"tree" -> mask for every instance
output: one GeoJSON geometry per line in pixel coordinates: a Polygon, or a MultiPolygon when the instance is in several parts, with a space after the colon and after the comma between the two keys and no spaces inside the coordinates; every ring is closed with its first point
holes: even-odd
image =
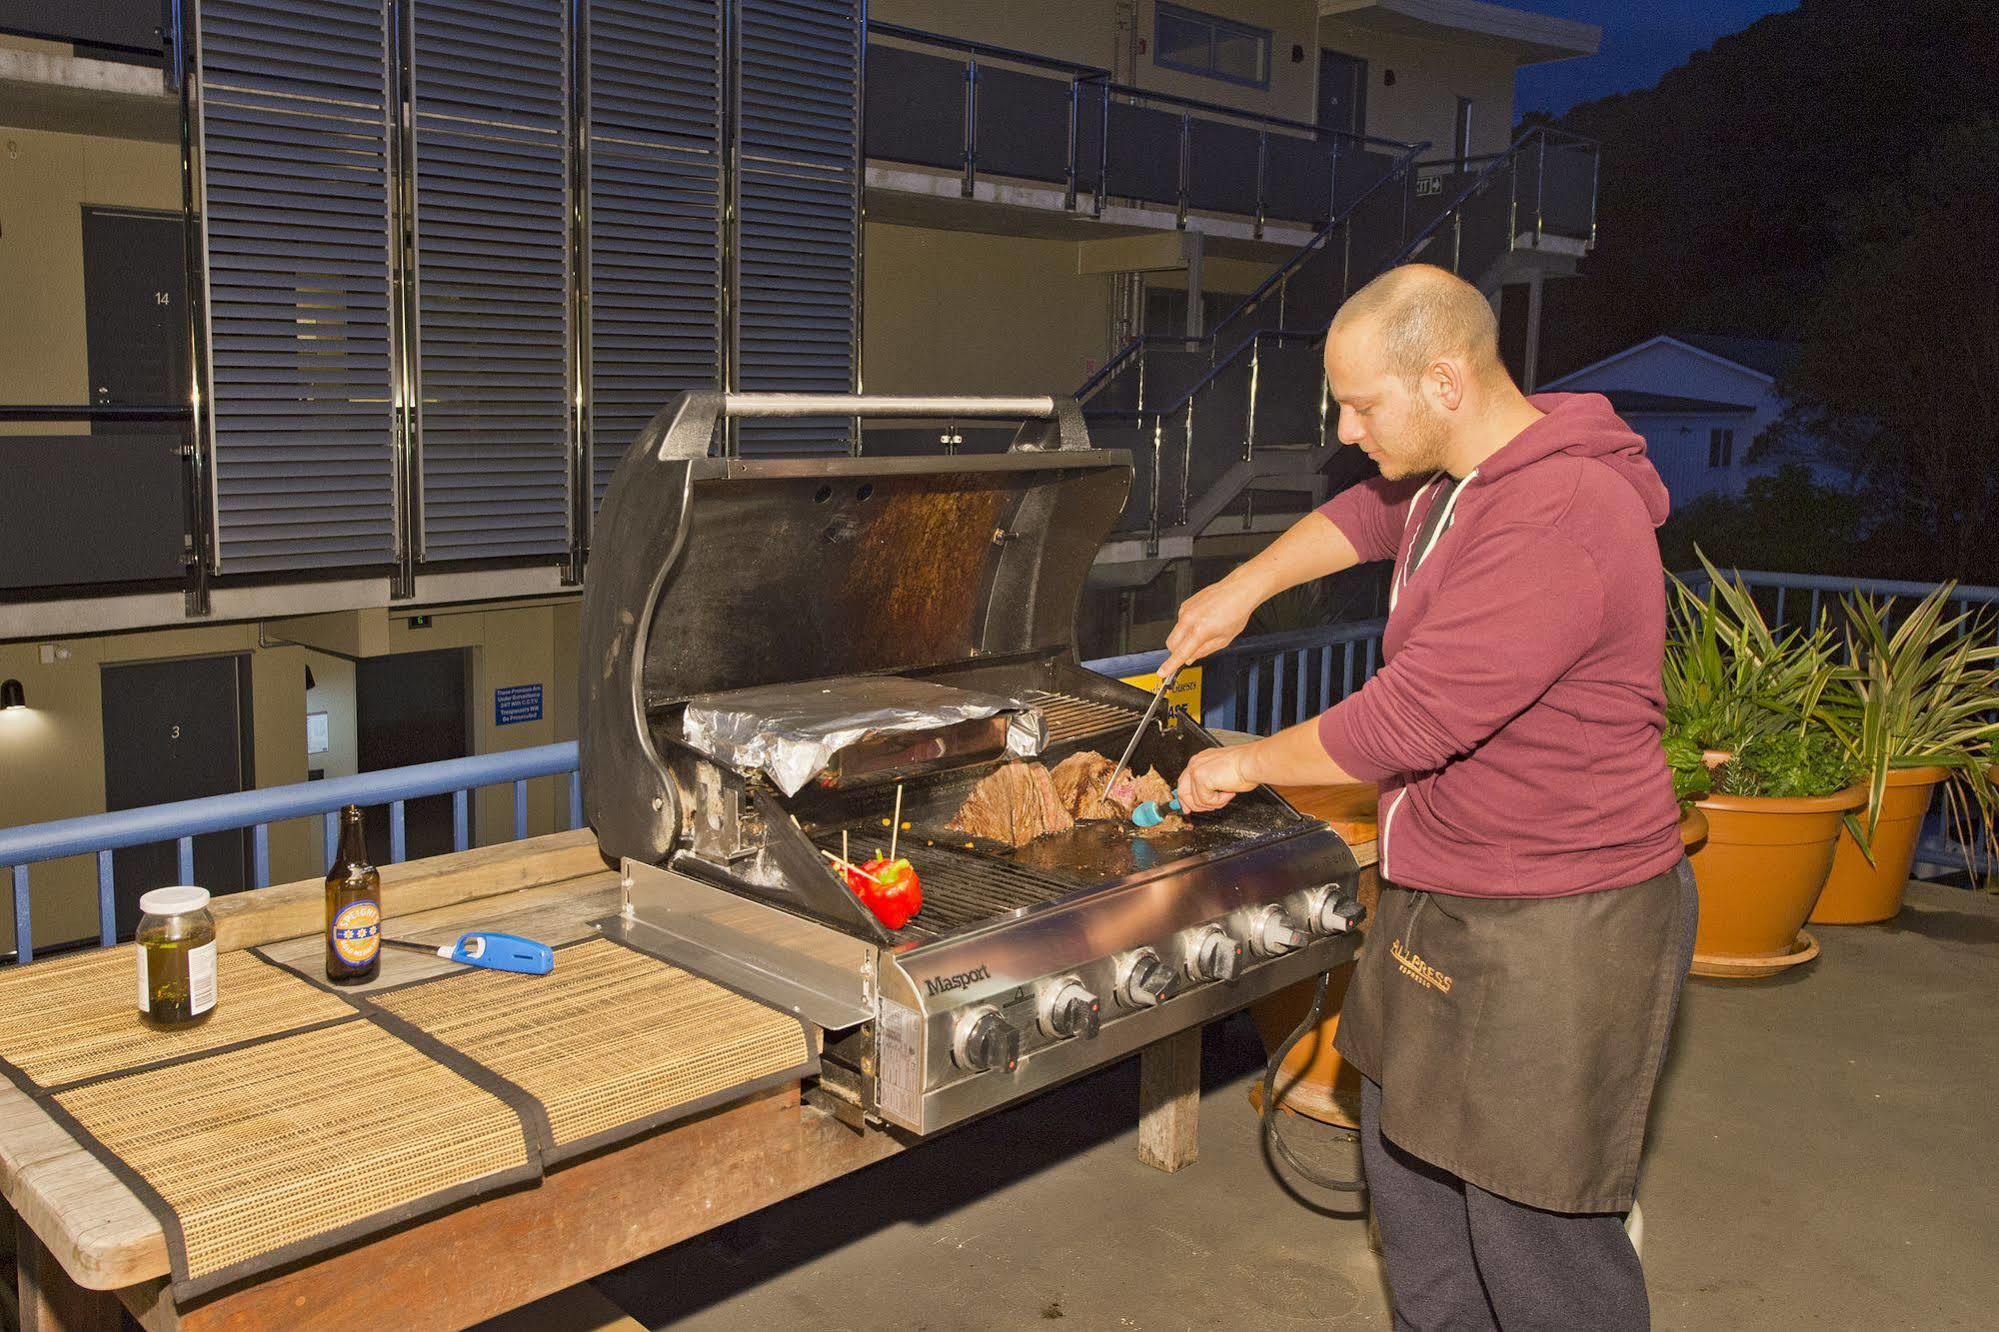
{"type": "Polygon", "coordinates": [[[1724,568],[1884,576],[1879,568],[1868,565],[1869,553],[1861,545],[1862,505],[1856,496],[1816,485],[1805,467],[1789,464],[1768,475],[1751,478],[1741,496],[1707,496],[1674,513],[1658,533],[1662,561],[1669,570],[1697,570],[1701,552],[1724,568]]]}
{"type": "Polygon", "coordinates": [[[1875,522],[1868,543],[1881,551],[1924,556],[1919,576],[1999,583],[1999,554],[1992,539],[1999,519],[1999,270],[1990,261],[1991,242],[1999,227],[1999,120],[1989,118],[1941,133],[1901,179],[1877,186],[1841,212],[1842,253],[1808,309],[1803,355],[1785,387],[1795,405],[1780,425],[1783,432],[1822,439],[1830,453],[1864,480],[1875,522]]]}
{"type": "Polygon", "coordinates": [[[1838,199],[1905,173],[1910,159],[1940,130],[1989,114],[1999,75],[1999,5],[1982,0],[1805,0],[1798,9],[1764,18],[1670,71],[1656,87],[1577,106],[1558,123],[1603,143],[1598,248],[1582,263],[1582,279],[1548,286],[1542,363],[1551,378],[1663,332],[1693,331],[1773,337],[1797,337],[1802,313],[1843,247],[1838,199]]]}

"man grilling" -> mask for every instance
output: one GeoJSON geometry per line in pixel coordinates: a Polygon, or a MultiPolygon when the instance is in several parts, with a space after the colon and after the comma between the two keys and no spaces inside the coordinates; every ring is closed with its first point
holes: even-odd
{"type": "Polygon", "coordinates": [[[1661,747],[1664,588],[1654,529],[1667,515],[1668,495],[1636,436],[1598,395],[1522,395],[1499,360],[1494,314],[1477,289],[1438,268],[1414,264],[1378,277],[1344,304],[1330,328],[1325,360],[1341,441],[1365,450],[1382,474],[1340,494],[1227,577],[1188,599],[1168,640],[1167,673],[1227,646],[1270,595],[1368,560],[1394,560],[1382,670],[1360,690],[1314,720],[1252,743],[1196,753],[1177,784],[1184,807],[1199,814],[1261,784],[1380,783],[1380,902],[1342,1012],[1336,1048],[1364,1074],[1362,1154],[1400,1328],[1648,1328],[1643,1272],[1621,1222],[1631,1206],[1647,1112],[1691,951],[1697,905],[1661,747]]]}

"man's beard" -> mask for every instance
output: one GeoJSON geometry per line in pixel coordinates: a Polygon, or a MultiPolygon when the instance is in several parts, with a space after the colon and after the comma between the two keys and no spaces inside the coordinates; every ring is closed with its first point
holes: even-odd
{"type": "Polygon", "coordinates": [[[1384,479],[1395,480],[1443,471],[1448,458],[1449,429],[1444,417],[1419,395],[1413,398],[1411,412],[1392,453],[1383,457],[1379,465],[1384,479]]]}

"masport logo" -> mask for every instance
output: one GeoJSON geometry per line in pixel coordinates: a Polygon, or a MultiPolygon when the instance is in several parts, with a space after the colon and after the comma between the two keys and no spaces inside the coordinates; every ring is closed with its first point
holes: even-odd
{"type": "Polygon", "coordinates": [[[990,975],[989,966],[982,965],[974,969],[948,976],[931,978],[925,982],[926,997],[936,997],[942,994],[968,987],[978,982],[989,979],[990,975]]]}

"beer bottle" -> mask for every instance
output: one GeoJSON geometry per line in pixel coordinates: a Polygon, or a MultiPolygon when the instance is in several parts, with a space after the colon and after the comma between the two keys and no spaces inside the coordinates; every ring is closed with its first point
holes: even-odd
{"type": "Polygon", "coordinates": [[[326,973],[329,980],[339,984],[358,984],[372,979],[378,974],[382,915],[379,874],[368,858],[361,808],[350,805],[342,811],[338,851],[325,882],[326,922],[326,973]]]}

